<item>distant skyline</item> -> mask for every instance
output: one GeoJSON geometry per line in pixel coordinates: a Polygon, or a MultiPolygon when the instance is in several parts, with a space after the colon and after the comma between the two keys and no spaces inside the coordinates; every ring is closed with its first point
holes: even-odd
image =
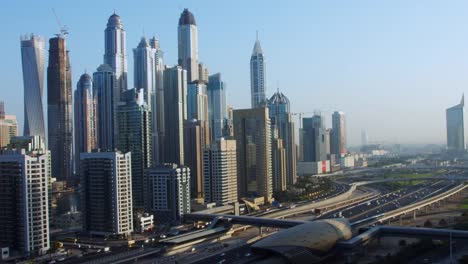
{"type": "MultiPolygon", "coordinates": [[[[345,111],[348,146],[359,145],[362,130],[366,131],[370,141],[401,143],[429,143],[446,144],[445,109],[457,103],[468,84],[468,2],[464,1],[357,1],[301,1],[275,2],[263,0],[255,1],[242,0],[233,2],[207,1],[180,1],[146,0],[136,3],[128,1],[10,1],[3,3],[0,12],[0,22],[3,26],[0,53],[1,100],[5,101],[7,113],[17,115],[20,132],[24,130],[23,87],[20,44],[20,35],[34,33],[49,39],[60,30],[51,8],[54,8],[61,23],[68,27],[67,46],[69,50],[72,70],[72,87],[74,91],[81,74],[86,71],[92,75],[102,62],[104,53],[104,32],[109,16],[115,11],[121,18],[126,34],[128,69],[128,87],[133,89],[133,58],[132,49],[136,47],[144,34],[148,39],[154,35],[159,39],[167,65],[177,65],[177,24],[183,8],[187,8],[194,14],[198,28],[199,58],[212,74],[221,72],[227,89],[227,102],[236,109],[250,108],[250,57],[258,29],[266,65],[266,94],[268,98],[278,89],[291,100],[291,112],[312,112],[318,109],[327,117],[326,126],[331,127],[331,114],[335,111],[345,111]]],[[[295,119],[297,129],[300,123],[295,119]]]]}

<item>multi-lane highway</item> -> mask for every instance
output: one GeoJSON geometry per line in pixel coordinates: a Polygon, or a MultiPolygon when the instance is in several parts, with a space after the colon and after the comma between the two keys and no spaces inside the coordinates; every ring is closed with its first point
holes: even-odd
{"type": "Polygon", "coordinates": [[[320,216],[321,219],[339,217],[346,217],[352,222],[356,222],[371,217],[395,210],[401,207],[409,205],[416,202],[428,199],[431,197],[444,192],[458,185],[460,182],[452,181],[428,181],[422,183],[404,188],[394,192],[387,192],[382,194],[375,198],[364,201],[357,205],[349,207],[343,210],[337,210],[329,212],[320,216]]]}

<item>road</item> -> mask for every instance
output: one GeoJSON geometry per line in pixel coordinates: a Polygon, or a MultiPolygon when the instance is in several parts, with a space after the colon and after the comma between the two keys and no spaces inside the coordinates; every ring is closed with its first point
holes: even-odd
{"type": "Polygon", "coordinates": [[[385,213],[416,202],[424,200],[448,190],[456,186],[458,183],[454,181],[428,181],[423,183],[411,186],[409,186],[394,192],[383,193],[379,196],[373,199],[366,200],[359,204],[342,210],[337,210],[329,212],[319,217],[319,218],[323,219],[327,218],[344,217],[348,218],[352,222],[363,220],[370,217],[385,213]]]}

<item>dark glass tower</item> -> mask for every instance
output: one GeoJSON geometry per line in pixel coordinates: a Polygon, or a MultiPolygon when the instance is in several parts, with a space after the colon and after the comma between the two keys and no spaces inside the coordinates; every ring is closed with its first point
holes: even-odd
{"type": "Polygon", "coordinates": [[[52,177],[56,177],[59,180],[65,180],[70,178],[72,171],[72,113],[72,93],[71,70],[68,53],[66,49],[66,39],[62,36],[58,36],[49,40],[49,62],[47,70],[48,104],[48,144],[51,154],[52,177]]]}

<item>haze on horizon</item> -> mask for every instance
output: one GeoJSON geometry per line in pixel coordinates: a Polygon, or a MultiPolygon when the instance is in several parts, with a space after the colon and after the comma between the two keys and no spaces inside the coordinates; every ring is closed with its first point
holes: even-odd
{"type": "MultiPolygon", "coordinates": [[[[468,84],[468,2],[464,1],[344,1],[265,1],[179,1],[147,0],[136,3],[128,1],[10,1],[3,3],[0,12],[0,22],[3,26],[0,47],[1,100],[5,101],[7,113],[17,115],[21,135],[23,124],[23,87],[19,37],[24,34],[35,33],[50,39],[60,29],[50,8],[55,9],[60,21],[70,29],[67,41],[72,67],[72,80],[74,89],[80,75],[86,70],[91,74],[102,62],[104,47],[104,31],[108,17],[115,11],[121,16],[127,36],[128,75],[129,87],[133,86],[133,51],[143,34],[149,37],[155,35],[160,41],[168,65],[177,64],[177,22],[182,9],[186,7],[194,13],[199,31],[199,57],[212,74],[220,71],[228,89],[228,103],[237,109],[250,107],[250,87],[249,62],[257,29],[266,60],[267,95],[271,96],[279,88],[290,99],[292,112],[312,112],[319,109],[330,119],[332,111],[339,110],[346,112],[348,145],[359,145],[362,128],[367,131],[370,141],[401,143],[429,143],[446,144],[445,109],[458,103],[468,84]]],[[[331,128],[331,120],[327,120],[327,126],[331,128]]]]}

